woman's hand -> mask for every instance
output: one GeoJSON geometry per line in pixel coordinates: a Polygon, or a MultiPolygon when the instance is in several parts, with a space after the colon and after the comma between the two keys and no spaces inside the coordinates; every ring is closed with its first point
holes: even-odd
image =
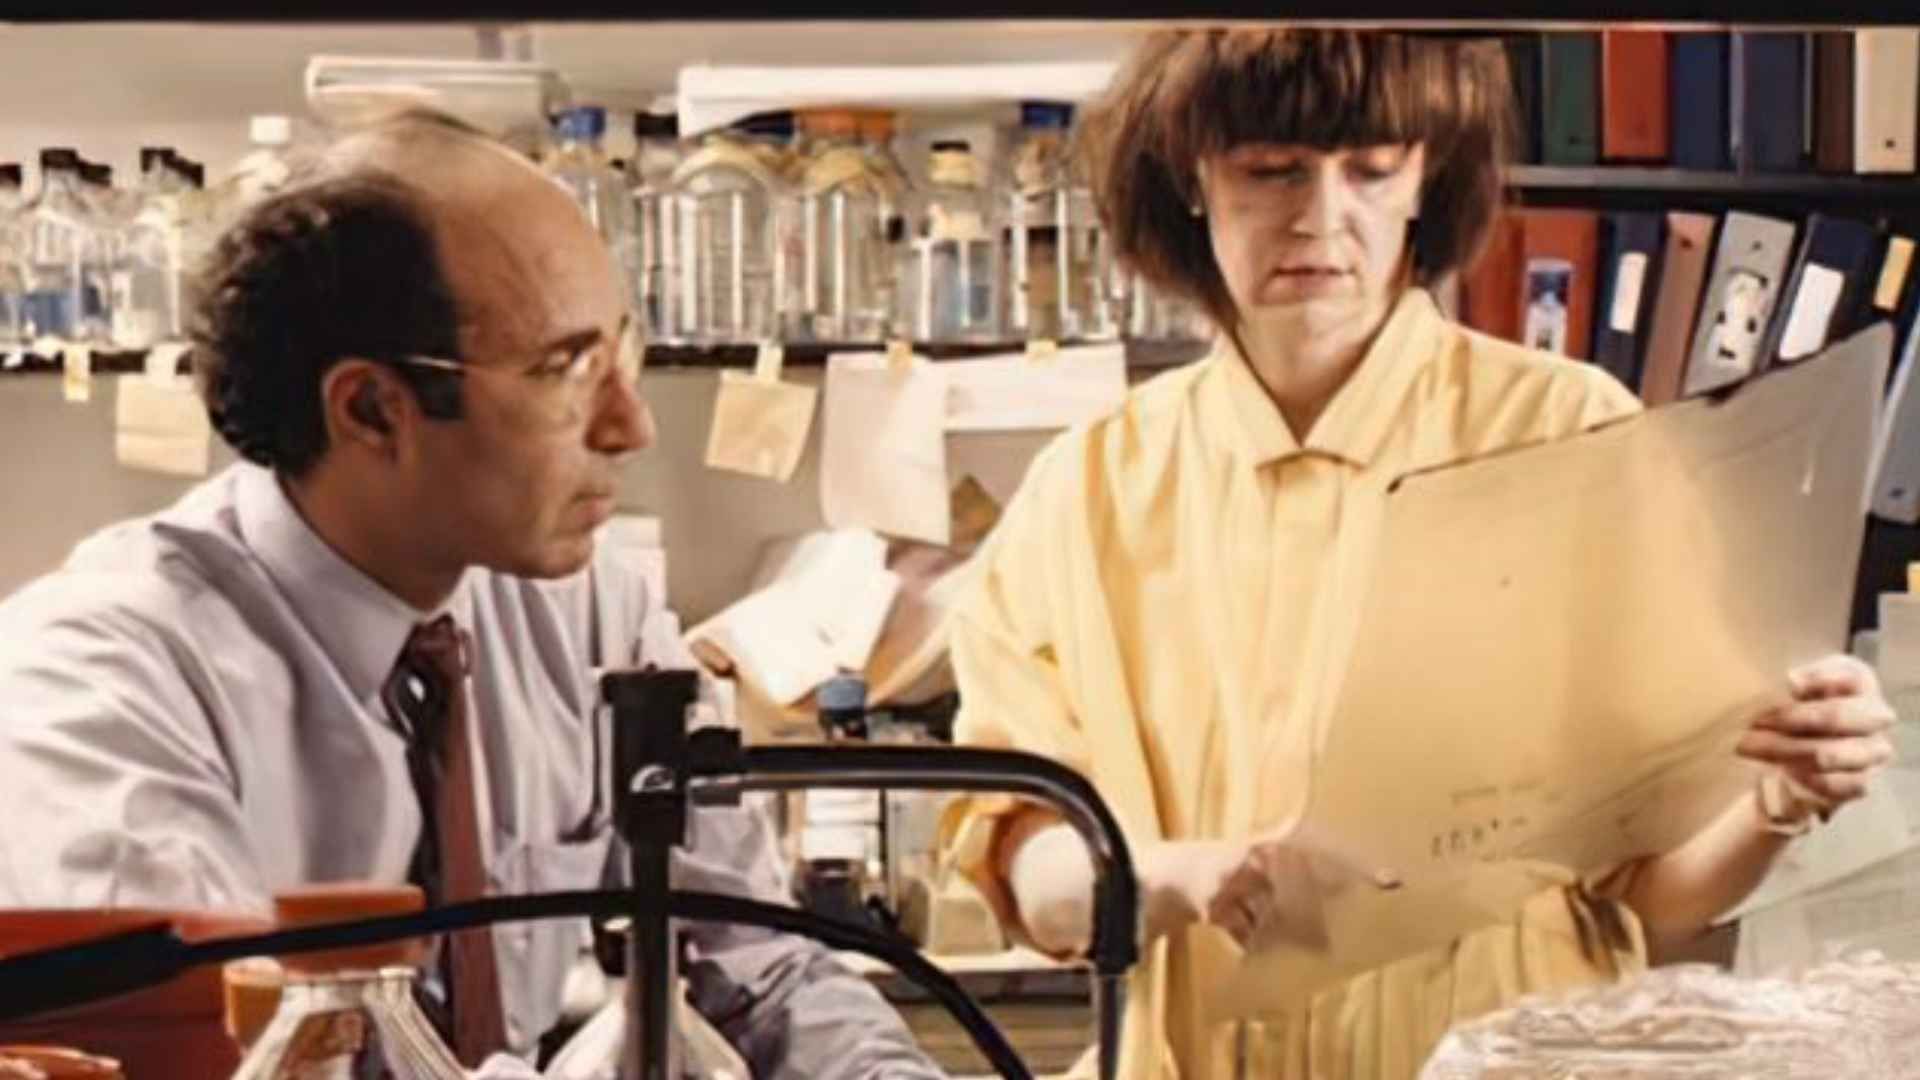
{"type": "Polygon", "coordinates": [[[1324,947],[1327,941],[1323,901],[1349,886],[1392,888],[1399,884],[1394,873],[1368,866],[1328,844],[1295,832],[1285,835],[1270,835],[1242,841],[1203,840],[1166,842],[1145,846],[1136,857],[1148,941],[1201,920],[1220,928],[1244,946],[1257,938],[1271,938],[1311,947],[1324,947]]]}
{"type": "Polygon", "coordinates": [[[1815,812],[1823,816],[1864,795],[1872,776],[1894,758],[1894,746],[1887,732],[1896,719],[1871,668],[1852,656],[1834,655],[1789,672],[1794,701],[1769,709],[1756,718],[1737,748],[1740,756],[1780,767],[1797,806],[1787,808],[1788,814],[1802,818],[1815,812]]]}

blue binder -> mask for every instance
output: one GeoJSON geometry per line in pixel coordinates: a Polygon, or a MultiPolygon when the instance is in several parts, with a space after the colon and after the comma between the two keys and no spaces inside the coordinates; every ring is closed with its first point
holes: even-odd
{"type": "Polygon", "coordinates": [[[1733,163],[1737,171],[1799,171],[1805,167],[1807,97],[1805,64],[1806,34],[1787,32],[1735,32],[1732,37],[1730,52],[1730,125],[1733,163]]]}
{"type": "Polygon", "coordinates": [[[1676,168],[1723,171],[1731,167],[1728,111],[1729,35],[1717,32],[1676,32],[1671,39],[1670,70],[1672,161],[1676,168]]]}
{"type": "Polygon", "coordinates": [[[1600,289],[1594,315],[1593,361],[1637,394],[1642,356],[1659,284],[1659,265],[1664,243],[1663,216],[1654,212],[1618,212],[1605,214],[1601,221],[1600,289]]]}

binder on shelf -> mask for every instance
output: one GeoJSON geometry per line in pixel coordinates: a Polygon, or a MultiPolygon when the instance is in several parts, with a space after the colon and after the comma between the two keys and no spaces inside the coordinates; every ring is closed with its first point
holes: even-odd
{"type": "Polygon", "coordinates": [[[1731,147],[1734,167],[1740,171],[1796,171],[1802,168],[1805,137],[1804,35],[1790,32],[1736,32],[1731,36],[1729,90],[1731,147]]]}
{"type": "Polygon", "coordinates": [[[1874,455],[1870,466],[1869,513],[1884,520],[1910,526],[1920,523],[1920,377],[1916,377],[1916,345],[1920,343],[1920,335],[1909,334],[1902,348],[1877,429],[1874,455]]]}
{"type": "Polygon", "coordinates": [[[1718,222],[1713,215],[1673,211],[1666,215],[1660,277],[1648,329],[1639,388],[1643,402],[1651,407],[1678,400],[1718,222]]]}
{"type": "MultiPolygon", "coordinates": [[[[1845,338],[1876,321],[1893,320],[1900,309],[1916,254],[1920,249],[1913,236],[1885,228],[1877,229],[1868,273],[1861,286],[1850,297],[1836,323],[1834,338],[1845,338]]],[[[1900,355],[1896,340],[1895,359],[1900,355]]]]}
{"type": "Polygon", "coordinates": [[[1915,150],[1916,125],[1920,123],[1920,28],[1876,28],[1855,30],[1853,54],[1855,82],[1852,123],[1854,171],[1861,173],[1913,173],[1916,165],[1915,150]]]}
{"type": "Polygon", "coordinates": [[[1762,367],[1794,362],[1814,355],[1837,337],[1835,329],[1851,309],[1872,268],[1877,238],[1872,227],[1862,222],[1815,213],[1806,220],[1800,245],[1760,353],[1762,367]]]}
{"type": "Polygon", "coordinates": [[[1595,310],[1592,360],[1629,388],[1638,388],[1642,354],[1659,285],[1663,222],[1660,214],[1644,212],[1622,212],[1605,214],[1600,220],[1600,272],[1601,288],[1595,310]]]}
{"type": "Polygon", "coordinates": [[[1815,167],[1821,172],[1846,174],[1854,171],[1854,150],[1855,34],[1850,31],[1822,31],[1814,34],[1812,75],[1815,167]]]}
{"type": "Polygon", "coordinates": [[[1494,241],[1470,276],[1465,287],[1468,324],[1482,331],[1546,351],[1582,359],[1590,355],[1599,234],[1598,215],[1584,210],[1521,209],[1509,211],[1496,223],[1494,241]]]}
{"type": "Polygon", "coordinates": [[[1464,323],[1473,329],[1504,340],[1519,341],[1521,336],[1520,304],[1521,286],[1520,268],[1523,261],[1523,230],[1516,214],[1509,211],[1498,216],[1490,227],[1487,242],[1478,260],[1461,275],[1461,307],[1464,323]]]}
{"type": "Polygon", "coordinates": [[[1729,386],[1749,377],[1759,369],[1764,335],[1781,294],[1797,231],[1793,222],[1732,210],[1722,222],[1713,265],[1687,361],[1681,396],[1693,396],[1729,386]]]}
{"type": "Polygon", "coordinates": [[[1673,165],[1683,169],[1725,171],[1731,167],[1728,87],[1730,39],[1725,32],[1687,32],[1675,32],[1670,38],[1669,90],[1673,165]]]}
{"type": "Polygon", "coordinates": [[[1538,164],[1542,162],[1542,140],[1543,124],[1541,90],[1542,35],[1538,33],[1511,34],[1501,39],[1505,50],[1514,99],[1514,113],[1518,136],[1514,150],[1518,164],[1538,164]]]}
{"type": "Polygon", "coordinates": [[[1552,165],[1582,166],[1598,162],[1599,78],[1600,34],[1592,32],[1550,32],[1542,35],[1541,95],[1543,114],[1542,162],[1552,165]]]}
{"type": "Polygon", "coordinates": [[[1669,34],[1659,30],[1607,30],[1602,33],[1601,106],[1602,139],[1600,156],[1607,161],[1651,163],[1665,162],[1670,154],[1669,34]]]}

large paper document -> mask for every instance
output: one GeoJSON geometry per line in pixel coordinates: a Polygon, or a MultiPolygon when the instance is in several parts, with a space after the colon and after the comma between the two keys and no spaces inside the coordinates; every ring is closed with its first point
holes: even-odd
{"type": "Polygon", "coordinates": [[[945,438],[948,387],[943,367],[917,360],[895,361],[880,352],[830,355],[824,395],[820,501],[823,519],[835,529],[867,528],[881,534],[943,546],[950,542],[951,526],[945,438]]]}
{"type": "Polygon", "coordinates": [[[1060,349],[1053,353],[1036,356],[1019,354],[947,361],[941,365],[949,384],[946,431],[1006,431],[1062,429],[1101,417],[1121,407],[1127,394],[1125,350],[1120,343],[1060,349]]]}
{"type": "Polygon", "coordinates": [[[1403,878],[1400,890],[1349,889],[1327,900],[1327,947],[1257,944],[1229,993],[1283,995],[1446,942],[1477,926],[1508,920],[1539,889],[1677,845],[1749,789],[1754,774],[1732,749],[1757,708],[1786,698],[1789,667],[1844,648],[1852,580],[1863,534],[1864,482],[1891,334],[1882,324],[1806,362],[1750,381],[1723,400],[1690,400],[1557,442],[1403,477],[1388,494],[1346,648],[1331,648],[1304,826],[1403,878]]]}

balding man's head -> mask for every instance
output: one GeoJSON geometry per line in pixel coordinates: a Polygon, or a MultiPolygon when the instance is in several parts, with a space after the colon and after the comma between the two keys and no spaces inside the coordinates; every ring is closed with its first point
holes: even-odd
{"type": "MultiPolygon", "coordinates": [[[[299,475],[325,451],[327,441],[316,390],[327,369],[344,357],[385,358],[414,353],[458,357],[528,346],[544,321],[582,294],[602,298],[613,269],[592,227],[564,191],[513,149],[446,115],[415,110],[359,126],[297,162],[289,187],[251,210],[224,234],[201,274],[205,299],[194,321],[196,359],[211,413],[224,436],[247,458],[299,475]]],[[[401,367],[429,415],[450,418],[460,413],[459,386],[401,367]]]]}

